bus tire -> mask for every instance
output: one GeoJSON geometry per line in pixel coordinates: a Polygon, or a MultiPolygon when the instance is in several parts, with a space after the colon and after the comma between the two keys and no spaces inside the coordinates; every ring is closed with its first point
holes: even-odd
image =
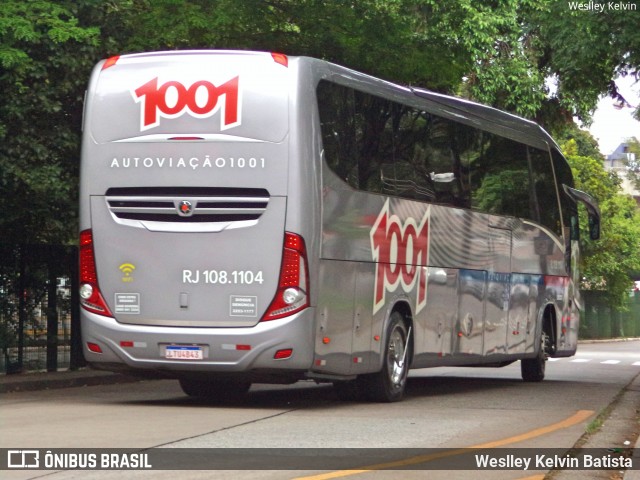
{"type": "Polygon", "coordinates": [[[223,402],[238,401],[244,398],[250,388],[251,383],[246,381],[216,380],[211,380],[193,379],[188,377],[179,379],[180,386],[185,394],[192,397],[196,397],[210,400],[214,400],[223,402]]]}
{"type": "Polygon", "coordinates": [[[402,314],[398,312],[392,312],[386,331],[383,364],[380,372],[366,376],[366,392],[369,400],[380,402],[393,402],[400,401],[404,395],[409,368],[410,356],[408,341],[407,329],[402,314]]]}
{"type": "Polygon", "coordinates": [[[549,338],[544,330],[541,335],[540,347],[535,358],[523,359],[521,361],[521,371],[522,379],[526,382],[541,382],[545,377],[545,373],[549,338]]]}

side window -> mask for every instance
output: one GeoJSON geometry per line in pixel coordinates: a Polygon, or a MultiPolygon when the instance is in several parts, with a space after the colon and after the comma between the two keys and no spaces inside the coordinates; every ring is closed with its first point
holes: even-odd
{"type": "Polygon", "coordinates": [[[476,158],[478,131],[409,106],[395,102],[326,81],[321,81],[318,86],[317,95],[325,158],[330,169],[353,188],[371,192],[468,208],[470,203],[471,191],[468,177],[470,166],[476,158]]]}
{"type": "Polygon", "coordinates": [[[531,148],[529,148],[530,155],[531,178],[533,190],[533,195],[536,201],[536,206],[535,213],[539,219],[533,218],[562,238],[562,225],[557,193],[555,177],[553,171],[550,155],[547,151],[531,148]]]}
{"type": "Polygon", "coordinates": [[[387,177],[393,179],[397,186],[396,194],[408,198],[444,203],[442,198],[439,198],[436,183],[433,179],[434,174],[450,170],[448,158],[439,146],[433,144],[434,132],[439,128],[438,123],[440,119],[414,108],[405,106],[397,123],[398,127],[395,137],[396,141],[393,169],[387,177]]]}
{"type": "MultiPolygon", "coordinates": [[[[382,98],[366,94],[358,91],[354,91],[355,105],[356,131],[355,147],[358,160],[358,177],[359,189],[376,193],[392,193],[386,191],[388,187],[384,183],[381,173],[383,166],[393,163],[394,153],[394,124],[400,113],[400,106],[382,98]]],[[[334,85],[333,88],[346,89],[346,87],[338,87],[334,85]]]]}
{"type": "Polygon", "coordinates": [[[531,214],[529,170],[528,166],[527,147],[523,144],[485,132],[483,136],[483,146],[481,155],[477,159],[473,176],[474,180],[472,200],[472,208],[489,213],[519,217],[530,218],[531,214]]]}
{"type": "Polygon", "coordinates": [[[320,82],[317,91],[318,104],[322,128],[323,147],[327,164],[341,179],[354,188],[359,188],[359,150],[357,146],[358,133],[361,128],[357,123],[357,119],[355,111],[355,104],[354,91],[346,88],[337,88],[328,82],[320,82]]]}
{"type": "MultiPolygon", "coordinates": [[[[529,147],[525,144],[429,113],[416,108],[326,81],[321,81],[316,89],[325,157],[328,167],[345,182],[355,189],[502,215],[531,219],[561,235],[561,218],[551,160],[548,152],[529,147]]],[[[563,160],[556,169],[569,168],[563,160]]],[[[570,213],[566,213],[565,225],[570,225],[570,213]]],[[[562,176],[570,176],[569,169],[562,176]]]]}
{"type": "Polygon", "coordinates": [[[463,126],[451,121],[417,109],[411,109],[406,116],[405,127],[401,133],[397,158],[399,162],[403,162],[412,166],[413,175],[408,177],[415,182],[423,196],[435,203],[466,208],[469,206],[469,190],[466,186],[466,179],[468,175],[468,168],[464,165],[466,150],[465,139],[460,137],[460,132],[464,130],[463,126]]]}
{"type": "Polygon", "coordinates": [[[557,151],[553,150],[552,155],[555,172],[558,185],[561,213],[565,230],[565,237],[572,240],[579,240],[578,210],[576,202],[566,194],[562,188],[562,184],[572,187],[574,186],[572,173],[570,167],[565,159],[557,151]]]}

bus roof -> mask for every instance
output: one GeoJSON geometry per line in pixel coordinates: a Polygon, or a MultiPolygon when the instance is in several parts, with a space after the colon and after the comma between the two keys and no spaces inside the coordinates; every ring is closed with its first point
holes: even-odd
{"type": "Polygon", "coordinates": [[[413,92],[418,96],[441,106],[442,108],[455,110],[457,114],[490,122],[501,128],[508,129],[532,140],[536,140],[548,143],[553,148],[560,150],[556,142],[541,126],[536,123],[513,114],[508,113],[495,108],[460,98],[445,95],[419,88],[412,88],[413,92]]]}

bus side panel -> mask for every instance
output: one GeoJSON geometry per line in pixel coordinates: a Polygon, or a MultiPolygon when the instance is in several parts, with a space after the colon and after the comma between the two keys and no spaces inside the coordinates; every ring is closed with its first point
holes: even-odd
{"type": "MultiPolygon", "coordinates": [[[[540,226],[528,221],[521,221],[514,230],[513,241],[512,270],[520,274],[526,274],[530,277],[529,292],[530,305],[528,315],[529,328],[527,328],[524,352],[528,356],[537,349],[536,336],[540,331],[542,325],[534,325],[538,321],[542,321],[543,314],[548,305],[553,305],[556,320],[551,332],[547,332],[555,342],[553,356],[572,356],[577,349],[578,321],[575,315],[573,283],[567,274],[563,244],[551,232],[540,226]]],[[[510,315],[515,317],[515,321],[512,325],[518,327],[524,322],[524,306],[518,301],[512,305],[510,315]]],[[[511,288],[522,290],[523,286],[515,282],[511,288]]],[[[515,345],[516,341],[509,344],[515,345]]]]}
{"type": "Polygon", "coordinates": [[[459,272],[455,269],[446,269],[438,267],[429,267],[429,272],[427,290],[427,303],[424,314],[425,320],[424,342],[419,350],[423,355],[414,357],[414,367],[431,366],[436,365],[444,359],[451,357],[456,348],[457,333],[454,329],[457,316],[457,310],[451,307],[457,304],[457,288],[459,280],[459,272]]]}
{"type": "Polygon", "coordinates": [[[510,304],[507,335],[507,351],[511,354],[521,354],[526,352],[528,340],[536,330],[532,328],[535,324],[535,319],[531,317],[535,312],[535,308],[531,309],[531,299],[533,290],[532,281],[532,276],[524,274],[513,274],[511,278],[510,291],[510,304]]]}
{"type": "Polygon", "coordinates": [[[454,356],[482,356],[484,338],[483,338],[485,315],[485,305],[487,278],[487,272],[482,270],[461,269],[459,273],[459,279],[456,304],[458,312],[454,329],[455,340],[452,352],[454,356]]]}
{"type": "Polygon", "coordinates": [[[355,294],[353,339],[352,358],[350,371],[352,374],[365,373],[381,363],[381,341],[376,341],[374,332],[381,332],[383,316],[374,317],[372,322],[371,307],[373,300],[373,293],[375,282],[375,267],[373,263],[364,262],[362,263],[354,263],[354,267],[357,273],[355,294]]]}
{"type": "MultiPolygon", "coordinates": [[[[428,366],[440,363],[468,363],[472,356],[478,361],[492,362],[490,356],[497,355],[501,361],[509,357],[517,358],[534,354],[536,333],[540,331],[535,322],[547,304],[552,303],[562,312],[562,299],[569,297],[564,284],[556,285],[559,280],[548,281],[548,277],[564,279],[562,264],[556,261],[564,255],[552,237],[543,231],[510,218],[398,199],[385,200],[383,196],[354,191],[345,185],[324,166],[324,180],[323,229],[322,258],[344,262],[342,275],[347,276],[349,284],[342,292],[355,292],[355,312],[349,319],[346,308],[339,313],[343,332],[349,324],[352,330],[341,339],[340,346],[353,342],[353,358],[360,361],[355,352],[365,347],[366,342],[355,342],[353,335],[364,324],[371,325],[371,335],[381,334],[384,321],[391,305],[398,301],[405,301],[410,305],[414,319],[415,366],[428,366]],[[425,302],[421,301],[417,281],[405,288],[393,272],[399,272],[397,264],[378,267],[387,273],[378,277],[376,268],[377,252],[373,236],[381,227],[381,219],[397,223],[396,231],[403,231],[410,217],[413,226],[418,226],[424,216],[420,209],[429,209],[428,250],[428,277],[425,302]],[[367,320],[363,313],[367,304],[372,305],[374,314],[367,320]],[[356,280],[350,277],[354,269],[361,270],[356,280]],[[552,276],[534,275],[540,271],[553,272],[552,276]],[[540,278],[545,278],[545,288],[540,289],[540,278]],[[376,284],[376,279],[386,283],[381,287],[376,284]],[[372,266],[368,269],[361,267],[368,263],[372,266]]],[[[320,312],[330,312],[338,308],[334,301],[338,293],[325,294],[326,299],[320,312]]],[[[334,283],[335,272],[327,282],[320,280],[321,290],[334,283]]],[[[397,256],[407,259],[404,246],[399,246],[397,256]]],[[[571,324],[566,321],[557,325],[558,333],[571,324]]],[[[348,296],[341,301],[349,303],[352,297],[348,296]]],[[[345,353],[344,346],[334,350],[345,353]]]]}
{"type": "Polygon", "coordinates": [[[343,374],[349,374],[352,349],[352,342],[354,323],[353,309],[354,305],[354,291],[356,279],[356,272],[352,262],[321,260],[318,275],[318,284],[320,288],[318,300],[318,326],[316,335],[315,356],[315,369],[326,373],[343,374]]]}
{"type": "MultiPolygon", "coordinates": [[[[420,358],[427,344],[426,332],[440,331],[440,344],[450,328],[449,324],[438,325],[436,320],[427,314],[428,261],[430,208],[428,204],[385,197],[356,191],[343,184],[327,167],[323,166],[324,181],[321,264],[319,283],[320,288],[317,352],[321,359],[314,368],[321,371],[330,367],[323,357],[333,354],[340,356],[344,354],[346,345],[351,356],[341,363],[340,373],[349,375],[379,370],[385,323],[392,307],[400,301],[409,306],[413,321],[414,354],[420,358]],[[323,332],[330,332],[330,342],[322,343],[323,332]],[[337,334],[340,341],[333,341],[337,334]]],[[[435,354],[443,351],[439,344],[428,344],[435,354]]],[[[446,288],[453,291],[452,280],[445,280],[446,288]]],[[[440,318],[440,322],[448,321],[445,316],[440,318]]]]}

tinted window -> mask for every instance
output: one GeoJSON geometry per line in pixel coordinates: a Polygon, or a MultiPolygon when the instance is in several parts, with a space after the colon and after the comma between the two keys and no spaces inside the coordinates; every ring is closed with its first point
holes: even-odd
{"type": "Polygon", "coordinates": [[[473,183],[472,208],[485,212],[519,217],[530,218],[531,212],[529,176],[527,157],[527,149],[525,145],[488,133],[483,134],[483,145],[476,160],[471,166],[473,183]]]}
{"type": "Polygon", "coordinates": [[[531,167],[531,179],[534,190],[533,194],[537,201],[537,206],[535,214],[538,217],[533,219],[551,230],[561,237],[562,233],[561,220],[555,180],[551,163],[551,159],[548,152],[536,149],[530,149],[531,167]]]}
{"type": "Polygon", "coordinates": [[[318,89],[318,100],[325,156],[330,169],[352,187],[362,190],[464,207],[469,207],[470,191],[469,185],[465,178],[468,174],[468,164],[476,155],[467,151],[475,141],[476,132],[463,126],[412,107],[327,82],[320,82],[318,89]]]}
{"type": "Polygon", "coordinates": [[[447,119],[416,108],[322,80],[318,86],[317,95],[326,162],[332,171],[353,188],[378,193],[472,209],[488,213],[526,218],[542,224],[560,235],[560,216],[553,172],[548,152],[534,148],[507,138],[447,119]]]}
{"type": "Polygon", "coordinates": [[[567,195],[562,188],[562,184],[572,187],[574,186],[572,173],[570,167],[567,162],[558,152],[554,150],[553,155],[554,168],[559,188],[559,193],[561,212],[565,230],[569,229],[567,237],[575,240],[579,240],[578,214],[577,205],[574,200],[567,195]]]}

